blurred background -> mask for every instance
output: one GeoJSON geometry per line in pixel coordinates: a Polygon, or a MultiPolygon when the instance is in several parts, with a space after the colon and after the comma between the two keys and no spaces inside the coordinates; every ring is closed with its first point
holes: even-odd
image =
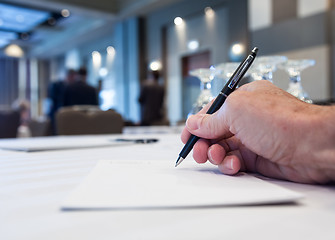
{"type": "MultiPolygon", "coordinates": [[[[29,118],[43,120],[47,119],[53,103],[48,92],[51,84],[65,79],[69,69],[77,70],[84,67],[87,71],[87,83],[97,89],[99,100],[99,106],[102,110],[115,109],[129,125],[140,123],[140,105],[138,101],[141,87],[150,71],[160,71],[159,83],[165,87],[164,114],[168,124],[174,125],[186,119],[189,109],[199,93],[191,89],[199,89],[200,82],[189,77],[189,71],[198,68],[207,68],[226,62],[240,62],[255,45],[260,49],[259,56],[280,55],[293,59],[315,59],[315,65],[302,72],[302,84],[314,102],[326,103],[335,98],[335,0],[330,0],[93,0],[13,0],[0,2],[0,104],[2,108],[11,107],[19,101],[28,103],[29,118]]],[[[286,90],[289,83],[288,74],[279,69],[273,73],[273,83],[286,90]]],[[[212,83],[213,96],[217,94],[225,82],[217,77],[212,83]]]]}

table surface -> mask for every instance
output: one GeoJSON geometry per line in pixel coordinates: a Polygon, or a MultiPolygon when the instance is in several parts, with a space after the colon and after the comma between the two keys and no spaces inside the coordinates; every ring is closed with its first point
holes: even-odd
{"type": "MultiPolygon", "coordinates": [[[[335,221],[335,187],[299,184],[271,179],[264,180],[304,194],[304,198],[295,203],[278,205],[176,209],[134,210],[100,211],[60,211],[60,204],[77,185],[83,180],[100,159],[125,159],[144,158],[153,159],[152,152],[159,152],[164,159],[170,159],[174,162],[182,146],[179,136],[175,128],[170,132],[165,128],[150,132],[148,128],[136,132],[142,137],[152,137],[159,138],[159,142],[154,144],[137,144],[131,145],[81,149],[34,152],[30,153],[0,150],[0,239],[32,239],[36,240],[69,239],[246,239],[335,239],[334,225],[335,221]]],[[[130,133],[134,134],[136,129],[128,129],[122,137],[131,137],[130,133]]],[[[115,135],[107,135],[103,137],[115,137],[115,135]]],[[[191,157],[185,160],[191,162],[191,157]]]]}

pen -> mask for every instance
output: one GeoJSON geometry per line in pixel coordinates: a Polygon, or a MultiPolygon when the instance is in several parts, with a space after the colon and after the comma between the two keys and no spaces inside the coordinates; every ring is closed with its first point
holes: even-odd
{"type": "Polygon", "coordinates": [[[140,143],[146,144],[150,143],[154,143],[158,141],[158,139],[154,138],[147,138],[131,139],[123,138],[119,138],[114,140],[120,142],[125,142],[140,143]]]}
{"type": "MultiPolygon", "coordinates": [[[[243,77],[253,62],[256,56],[258,51],[258,47],[255,47],[251,52],[238,67],[223,88],[207,112],[207,114],[212,114],[218,110],[223,104],[228,96],[236,89],[237,85],[239,82],[243,77]]],[[[192,134],[185,145],[180,153],[175,165],[176,168],[186,157],[192,149],[195,143],[200,139],[199,137],[192,134]]]]}

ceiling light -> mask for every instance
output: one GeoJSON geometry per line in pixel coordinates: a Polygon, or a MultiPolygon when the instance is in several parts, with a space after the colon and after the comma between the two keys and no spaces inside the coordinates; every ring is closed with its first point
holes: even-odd
{"type": "Polygon", "coordinates": [[[111,46],[107,47],[107,53],[112,56],[116,55],[115,54],[115,48],[111,46]]]}
{"type": "Polygon", "coordinates": [[[24,56],[24,52],[21,47],[15,44],[10,44],[10,45],[6,47],[4,51],[7,56],[12,57],[22,57],[24,56]]]}
{"type": "Polygon", "coordinates": [[[104,77],[107,76],[108,72],[109,71],[105,68],[100,68],[99,73],[100,77],[104,77]]]}
{"type": "Polygon", "coordinates": [[[54,17],[50,17],[47,21],[49,25],[53,26],[54,25],[56,24],[56,19],[54,17]]]}
{"type": "Polygon", "coordinates": [[[101,63],[101,54],[97,51],[93,51],[92,53],[92,57],[93,65],[96,67],[100,67],[101,63]]]}
{"type": "Polygon", "coordinates": [[[70,16],[70,11],[67,9],[62,9],[61,11],[61,15],[66,18],[70,16]]]}
{"type": "Polygon", "coordinates": [[[188,44],[188,48],[191,50],[195,50],[199,48],[199,41],[195,40],[191,40],[188,44]]]}
{"type": "Polygon", "coordinates": [[[155,71],[157,71],[161,70],[162,66],[161,62],[159,61],[152,61],[149,66],[150,70],[155,71]]]}
{"type": "Polygon", "coordinates": [[[213,17],[215,14],[214,10],[210,7],[206,7],[204,11],[206,16],[211,17],[213,17]]]}
{"type": "Polygon", "coordinates": [[[20,39],[25,40],[29,40],[30,36],[29,33],[21,33],[20,35],[20,39]]]}
{"type": "Polygon", "coordinates": [[[97,51],[93,51],[92,54],[93,59],[94,58],[100,56],[100,53],[97,51]]]}
{"type": "Polygon", "coordinates": [[[180,17],[176,17],[174,20],[174,24],[178,26],[182,24],[183,23],[183,19],[180,17]]]}
{"type": "Polygon", "coordinates": [[[233,55],[234,54],[236,56],[237,56],[241,55],[244,51],[244,46],[242,44],[238,43],[237,43],[233,45],[231,49],[233,55]]]}

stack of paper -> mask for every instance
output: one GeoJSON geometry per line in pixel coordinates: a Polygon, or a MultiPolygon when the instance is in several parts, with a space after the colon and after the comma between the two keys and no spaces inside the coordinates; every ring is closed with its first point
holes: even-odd
{"type": "Polygon", "coordinates": [[[146,208],[169,208],[192,207],[224,206],[231,205],[252,205],[280,203],[290,202],[299,199],[301,195],[273,184],[267,182],[250,175],[242,173],[235,176],[227,176],[219,172],[215,166],[207,165],[198,165],[193,162],[184,162],[177,168],[174,167],[174,162],[166,161],[153,161],[101,160],[88,176],[76,190],[72,192],[62,205],[62,209],[123,209],[146,208]]]}
{"type": "Polygon", "coordinates": [[[39,151],[55,150],[70,149],[84,148],[95,147],[101,147],[118,145],[131,144],[131,142],[122,142],[114,141],[110,137],[104,136],[103,137],[99,136],[58,136],[54,137],[40,137],[32,138],[10,139],[0,140],[0,148],[5,150],[22,151],[30,152],[39,151]]]}

